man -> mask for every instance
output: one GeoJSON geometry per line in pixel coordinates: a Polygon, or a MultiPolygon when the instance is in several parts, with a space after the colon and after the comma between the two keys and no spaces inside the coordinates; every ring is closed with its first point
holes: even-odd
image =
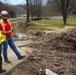
{"type": "Polygon", "coordinates": [[[1,53],[2,47],[0,43],[0,73],[3,73],[7,71],[4,69],[2,69],[2,60],[1,53]]]}
{"type": "Polygon", "coordinates": [[[12,31],[12,26],[10,22],[8,21],[9,15],[9,13],[8,12],[4,10],[4,11],[1,12],[2,21],[1,19],[0,24],[0,29],[2,33],[2,34],[6,36],[6,41],[2,43],[3,45],[3,53],[4,59],[6,63],[11,63],[11,62],[8,58],[7,54],[8,44],[17,56],[19,60],[20,59],[21,59],[25,57],[24,55],[23,57],[17,49],[14,43],[14,41],[12,37],[12,33],[13,29],[12,31]]]}
{"type": "Polygon", "coordinates": [[[2,59],[1,55],[2,45],[1,44],[4,40],[2,35],[0,31],[0,73],[3,73],[7,71],[4,69],[2,69],[2,59]]]}
{"type": "Polygon", "coordinates": [[[2,60],[1,53],[2,47],[0,43],[0,73],[3,73],[7,71],[4,69],[2,69],[2,60]]]}

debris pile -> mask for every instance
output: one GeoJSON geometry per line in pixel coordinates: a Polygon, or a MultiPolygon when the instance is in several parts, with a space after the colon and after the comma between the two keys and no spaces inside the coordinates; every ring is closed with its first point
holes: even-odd
{"type": "Polygon", "coordinates": [[[34,51],[26,60],[25,58],[25,62],[21,63],[21,65],[20,65],[14,69],[12,73],[9,75],[45,75],[45,73],[44,73],[46,68],[49,69],[54,72],[58,74],[59,75],[76,75],[76,29],[73,29],[70,31],[58,33],[51,33],[50,35],[42,36],[41,36],[37,38],[33,39],[34,43],[28,46],[31,47],[35,50],[34,51]]]}

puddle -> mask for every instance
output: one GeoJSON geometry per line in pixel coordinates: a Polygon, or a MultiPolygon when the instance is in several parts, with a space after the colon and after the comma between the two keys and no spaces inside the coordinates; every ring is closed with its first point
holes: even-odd
{"type": "MultiPolygon", "coordinates": [[[[19,38],[27,38],[28,36],[24,33],[16,33],[16,36],[19,38]]],[[[32,38],[32,35],[31,35],[28,37],[32,38]]]]}

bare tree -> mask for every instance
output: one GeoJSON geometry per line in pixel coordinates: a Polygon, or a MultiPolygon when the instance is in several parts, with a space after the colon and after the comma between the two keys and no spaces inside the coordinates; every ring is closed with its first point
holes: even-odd
{"type": "Polygon", "coordinates": [[[26,7],[27,13],[27,18],[26,23],[28,23],[30,21],[29,16],[29,0],[26,0],[27,6],[26,5],[27,9],[26,7]]]}
{"type": "Polygon", "coordinates": [[[33,21],[34,16],[36,19],[41,19],[41,12],[42,4],[42,0],[29,0],[30,2],[29,1],[30,5],[30,13],[33,21]]]}
{"type": "Polygon", "coordinates": [[[76,0],[54,0],[56,3],[58,7],[59,12],[63,15],[63,16],[64,25],[66,25],[67,19],[67,17],[71,15],[73,12],[75,8],[76,2],[76,0]]]}
{"type": "Polygon", "coordinates": [[[31,20],[33,20],[34,14],[34,0],[29,0],[30,8],[31,20]]]}

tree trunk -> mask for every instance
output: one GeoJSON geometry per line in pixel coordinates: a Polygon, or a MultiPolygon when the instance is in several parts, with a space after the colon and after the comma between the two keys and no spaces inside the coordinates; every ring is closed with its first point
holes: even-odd
{"type": "Polygon", "coordinates": [[[30,1],[26,0],[27,4],[27,18],[26,22],[27,24],[30,20],[29,19],[29,2],[30,1]]]}
{"type": "Polygon", "coordinates": [[[67,19],[66,17],[63,17],[64,23],[64,25],[66,25],[67,19]]]}
{"type": "Polygon", "coordinates": [[[64,25],[66,25],[67,19],[67,15],[65,11],[64,10],[63,19],[64,25]]]}

